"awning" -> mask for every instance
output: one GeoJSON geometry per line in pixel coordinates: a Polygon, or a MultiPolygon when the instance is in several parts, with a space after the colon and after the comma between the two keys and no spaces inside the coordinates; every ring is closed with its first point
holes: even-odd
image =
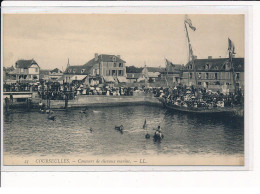
{"type": "Polygon", "coordinates": [[[105,83],[106,82],[113,82],[114,84],[115,81],[113,77],[111,76],[104,76],[105,83]]]}
{"type": "Polygon", "coordinates": [[[79,80],[80,81],[86,78],[88,76],[86,75],[74,75],[76,76],[72,76],[71,80],[79,80]]]}
{"type": "Polygon", "coordinates": [[[129,81],[125,78],[127,77],[119,76],[121,77],[117,77],[117,78],[120,83],[125,83],[129,81]]]}

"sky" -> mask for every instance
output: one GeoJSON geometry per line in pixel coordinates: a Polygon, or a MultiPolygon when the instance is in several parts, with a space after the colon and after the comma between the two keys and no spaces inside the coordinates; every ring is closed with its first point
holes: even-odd
{"type": "MultiPolygon", "coordinates": [[[[146,65],[154,67],[165,66],[165,58],[176,64],[186,64],[188,60],[188,47],[187,40],[184,28],[184,21],[185,15],[177,14],[142,14],[54,14],[4,14],[3,19],[3,41],[4,67],[13,66],[18,59],[34,59],[42,69],[51,69],[58,68],[65,70],[69,57],[70,65],[82,65],[93,58],[95,53],[102,54],[107,54],[120,55],[122,59],[126,61],[126,65],[134,65],[138,67],[146,65]]],[[[244,15],[200,15],[188,15],[197,31],[188,30],[190,37],[194,53],[198,58],[206,58],[211,55],[213,58],[228,57],[228,37],[234,42],[236,49],[236,57],[244,57],[244,15]]]]}

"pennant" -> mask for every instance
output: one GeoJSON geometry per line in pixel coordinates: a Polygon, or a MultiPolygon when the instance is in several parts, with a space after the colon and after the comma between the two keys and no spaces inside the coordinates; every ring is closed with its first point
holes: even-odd
{"type": "Polygon", "coordinates": [[[191,19],[186,15],[185,18],[185,23],[187,23],[192,30],[195,31],[196,29],[197,28],[193,26],[192,23],[191,19]]]}

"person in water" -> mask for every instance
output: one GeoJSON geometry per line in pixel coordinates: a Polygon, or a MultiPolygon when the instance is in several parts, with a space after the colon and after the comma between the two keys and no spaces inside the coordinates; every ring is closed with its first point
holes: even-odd
{"type": "Polygon", "coordinates": [[[42,110],[42,108],[43,104],[41,100],[39,103],[40,110],[42,110]]]}
{"type": "Polygon", "coordinates": [[[155,132],[155,136],[159,136],[161,139],[162,137],[161,129],[160,124],[155,132]]]}

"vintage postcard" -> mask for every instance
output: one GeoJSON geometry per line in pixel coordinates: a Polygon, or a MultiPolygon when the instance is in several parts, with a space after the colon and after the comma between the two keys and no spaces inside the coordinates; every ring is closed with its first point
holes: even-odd
{"type": "Polygon", "coordinates": [[[112,13],[3,13],[2,18],[3,24],[2,37],[3,43],[2,82],[2,166],[166,166],[245,166],[245,112],[246,85],[245,72],[246,68],[245,14],[225,14],[173,13],[137,14],[112,13]]]}

